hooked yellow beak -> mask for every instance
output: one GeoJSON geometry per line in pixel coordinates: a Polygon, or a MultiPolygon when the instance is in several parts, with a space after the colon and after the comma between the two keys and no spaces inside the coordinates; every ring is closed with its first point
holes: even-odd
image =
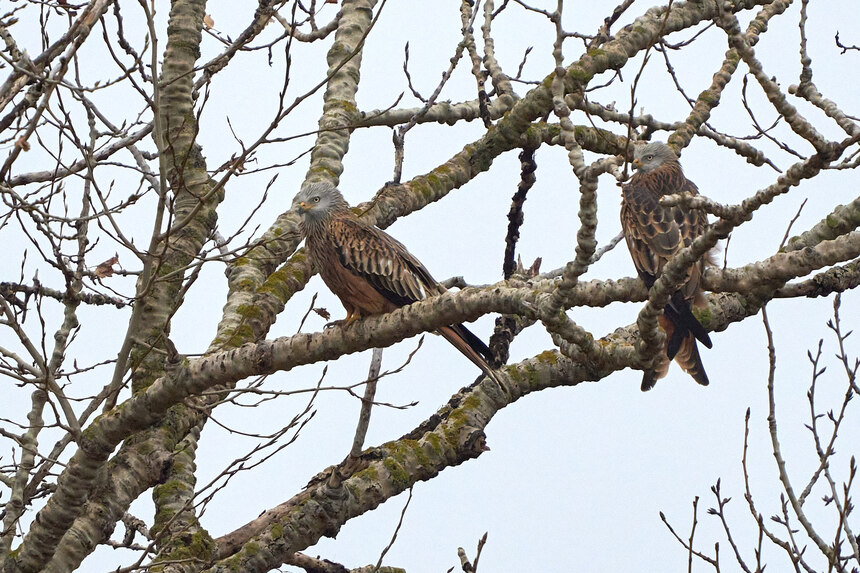
{"type": "Polygon", "coordinates": [[[313,207],[314,206],[303,201],[301,203],[300,201],[298,208],[298,212],[301,214],[312,209],[313,207]]]}
{"type": "Polygon", "coordinates": [[[642,162],[637,158],[635,158],[632,163],[633,166],[638,169],[642,167],[642,162]]]}

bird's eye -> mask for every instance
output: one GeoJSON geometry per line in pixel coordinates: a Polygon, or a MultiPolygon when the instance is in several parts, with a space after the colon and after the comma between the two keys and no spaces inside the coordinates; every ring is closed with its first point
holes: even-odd
{"type": "Polygon", "coordinates": [[[320,197],[318,196],[313,197],[313,203],[318,203],[320,201],[320,197]]]}
{"type": "Polygon", "coordinates": [[[644,156],[644,159],[647,161],[649,161],[653,159],[653,155],[652,154],[648,154],[644,156]]]}

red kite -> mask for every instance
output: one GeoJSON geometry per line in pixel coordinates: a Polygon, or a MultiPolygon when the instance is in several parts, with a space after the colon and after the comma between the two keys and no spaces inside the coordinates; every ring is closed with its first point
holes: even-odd
{"type": "MultiPolygon", "coordinates": [[[[649,289],[660,275],[665,264],[682,249],[689,246],[696,237],[703,233],[707,224],[707,216],[704,211],[681,206],[665,207],[658,202],[662,196],[682,193],[699,194],[696,185],[685,177],[676,155],[670,147],[660,141],[634,147],[634,164],[637,171],[623,188],[621,212],[621,223],[624,236],[638,274],[649,289]]],[[[708,348],[713,346],[706,331],[691,312],[691,304],[702,307],[705,303],[699,283],[706,264],[712,264],[707,256],[689,268],[687,281],[674,293],[658,320],[667,337],[666,360],[661,360],[655,368],[644,372],[641,387],[643,391],[651,389],[668,371],[669,362],[673,359],[700,384],[707,385],[709,381],[700,357],[696,338],[708,348]]]]}
{"type": "MultiPolygon", "coordinates": [[[[346,326],[361,317],[386,313],[432,296],[444,293],[446,289],[435,281],[426,268],[399,242],[383,231],[363,221],[352,212],[339,190],[329,183],[311,183],[304,187],[293,201],[301,218],[301,229],[309,255],[316,265],[325,284],[341,301],[347,312],[346,326]]],[[[438,332],[491,378],[496,379],[488,363],[492,356],[487,346],[461,323],[439,328],[438,332]]]]}

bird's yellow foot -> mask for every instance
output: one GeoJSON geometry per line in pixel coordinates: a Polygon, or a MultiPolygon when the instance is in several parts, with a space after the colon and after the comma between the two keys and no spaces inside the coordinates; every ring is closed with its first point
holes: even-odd
{"type": "Polygon", "coordinates": [[[345,319],[338,320],[327,323],[324,328],[329,328],[337,326],[348,326],[357,320],[360,316],[354,312],[350,311],[345,319]]]}

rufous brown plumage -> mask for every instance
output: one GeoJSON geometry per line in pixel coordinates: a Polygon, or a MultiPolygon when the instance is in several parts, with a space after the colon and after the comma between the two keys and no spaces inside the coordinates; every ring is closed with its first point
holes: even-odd
{"type": "MultiPolygon", "coordinates": [[[[301,229],[308,252],[326,285],[341,301],[347,312],[346,325],[361,317],[385,313],[447,291],[444,287],[435,281],[423,264],[408,251],[405,246],[380,229],[365,222],[352,212],[339,190],[329,183],[308,183],[294,199],[294,205],[301,218],[301,229]]],[[[494,373],[487,362],[492,358],[488,347],[461,323],[439,328],[438,332],[485,373],[495,379],[494,373]]]]}
{"type": "MultiPolygon", "coordinates": [[[[703,233],[707,225],[707,216],[704,211],[682,206],[663,207],[659,202],[662,196],[684,193],[698,195],[697,185],[685,177],[674,150],[662,142],[653,142],[635,146],[633,164],[637,171],[623,188],[621,212],[622,231],[638,274],[649,289],[661,274],[665,264],[682,249],[689,246],[696,237],[703,233]]],[[[705,303],[699,283],[706,264],[711,264],[707,255],[689,269],[686,281],[672,296],[658,320],[666,335],[666,356],[655,364],[655,368],[644,372],[641,387],[643,391],[651,389],[668,371],[669,362],[673,359],[700,384],[707,385],[709,380],[702,363],[696,339],[711,349],[712,344],[707,332],[691,312],[691,305],[701,306],[705,303]]]]}

